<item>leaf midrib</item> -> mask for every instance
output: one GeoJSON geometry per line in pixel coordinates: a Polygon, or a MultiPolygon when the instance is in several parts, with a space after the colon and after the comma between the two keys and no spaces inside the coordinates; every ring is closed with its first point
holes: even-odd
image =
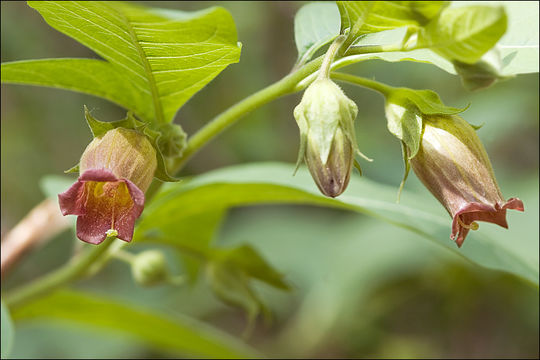
{"type": "Polygon", "coordinates": [[[155,80],[152,71],[150,64],[147,59],[144,51],[140,45],[136,34],[129,20],[122,12],[107,4],[105,5],[118,14],[125,24],[128,30],[131,40],[135,47],[138,53],[145,70],[145,75],[148,80],[149,85],[154,107],[155,119],[157,123],[165,123],[162,106],[160,101],[159,94],[155,80]]]}

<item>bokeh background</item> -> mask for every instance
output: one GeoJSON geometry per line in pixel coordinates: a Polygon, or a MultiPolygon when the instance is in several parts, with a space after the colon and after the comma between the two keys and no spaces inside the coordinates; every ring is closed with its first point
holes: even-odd
{"type": "MultiPolygon", "coordinates": [[[[313,207],[276,205],[233,209],[220,230],[216,244],[252,243],[293,284],[294,292],[284,293],[262,286],[258,289],[274,314],[271,326],[258,321],[254,333],[246,341],[272,356],[353,357],[538,358],[539,308],[538,289],[510,275],[481,268],[416,235],[361,215],[313,207]]],[[[126,113],[115,105],[91,96],[53,89],[2,84],[1,101],[1,232],[5,233],[44,197],[39,185],[44,175],[61,173],[75,164],[91,137],[83,116],[83,104],[87,105],[98,119],[117,120],[126,113]]],[[[407,62],[389,63],[373,60],[351,66],[347,71],[398,86],[434,89],[446,104],[458,107],[473,104],[462,116],[472,124],[486,124],[478,133],[486,146],[504,196],[531,199],[524,208],[538,213],[538,151],[539,137],[538,74],[521,75],[474,94],[463,89],[459,78],[430,65],[407,62]]],[[[181,109],[175,119],[189,135],[230,105],[288,73],[296,58],[293,27],[294,14],[305,2],[153,2],[151,6],[189,10],[202,9],[219,3],[233,14],[243,48],[240,62],[229,67],[181,109]]],[[[223,133],[190,161],[182,175],[194,175],[229,165],[263,161],[295,162],[300,136],[291,111],[301,98],[298,93],[260,108],[223,133]]],[[[133,283],[127,265],[113,262],[97,277],[80,285],[93,291],[174,313],[188,314],[240,337],[246,322],[243,312],[219,303],[202,280],[193,287],[141,289],[133,283]]],[[[169,357],[174,355],[145,347],[125,335],[104,333],[62,324],[39,322],[17,326],[13,358],[126,357],[169,357]]],[[[98,57],[83,46],[48,26],[38,13],[22,2],[1,2],[1,61],[62,57],[98,57]]],[[[343,84],[344,92],[358,104],[357,136],[360,149],[376,161],[362,165],[366,177],[398,188],[403,170],[399,143],[386,129],[382,97],[366,90],[343,84]]],[[[24,259],[2,284],[3,290],[29,280],[65,262],[73,252],[73,236],[68,231],[24,259]]],[[[406,189],[431,197],[411,172],[406,189]]],[[[527,234],[538,237],[538,221],[527,225],[527,234]]],[[[509,213],[509,226],[521,214],[509,213]]]]}

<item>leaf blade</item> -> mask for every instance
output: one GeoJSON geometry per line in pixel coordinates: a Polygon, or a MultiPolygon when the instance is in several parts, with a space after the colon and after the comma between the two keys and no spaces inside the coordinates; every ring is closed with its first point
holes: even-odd
{"type": "Polygon", "coordinates": [[[180,106],[230,64],[239,61],[240,49],[236,41],[236,30],[232,17],[225,9],[216,7],[190,14],[173,10],[161,11],[121,2],[89,2],[65,1],[34,2],[30,1],[29,5],[40,12],[49,25],[93,50],[111,64],[117,72],[123,74],[131,86],[139,92],[142,102],[146,106],[144,114],[151,113],[153,118],[159,123],[170,122],[180,106]]]}
{"type": "Polygon", "coordinates": [[[111,331],[128,333],[143,342],[158,349],[164,348],[179,354],[185,354],[204,357],[226,358],[249,357],[255,356],[255,351],[224,333],[187,317],[163,315],[120,303],[108,298],[75,291],[58,291],[52,294],[12,310],[14,321],[27,321],[42,318],[50,318],[77,323],[111,331]]]}

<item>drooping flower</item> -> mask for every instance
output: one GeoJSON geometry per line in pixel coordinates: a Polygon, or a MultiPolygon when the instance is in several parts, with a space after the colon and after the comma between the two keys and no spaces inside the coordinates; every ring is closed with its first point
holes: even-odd
{"type": "Polygon", "coordinates": [[[300,103],[294,110],[294,116],[300,129],[301,141],[298,163],[304,159],[315,182],[322,193],[330,197],[335,197],[343,193],[349,183],[350,175],[354,161],[354,156],[357,149],[354,128],[354,123],[358,110],[356,104],[345,95],[338,85],[328,79],[317,79],[306,90],[300,103]]]}
{"type": "Polygon", "coordinates": [[[423,132],[420,148],[417,155],[410,161],[414,172],[431,193],[439,200],[453,218],[451,237],[461,247],[469,231],[478,229],[477,221],[491,222],[507,229],[506,209],[524,210],[522,201],[516,197],[505,201],[498,186],[487,154],[473,127],[457,115],[433,115],[423,117],[423,132]]]}
{"type": "Polygon", "coordinates": [[[135,221],[140,215],[144,207],[145,198],[144,193],[148,188],[152,180],[157,166],[156,151],[146,136],[135,130],[120,128],[115,128],[96,138],[88,145],[81,158],[80,165],[80,175],[76,183],[71,186],[66,192],[58,195],[61,210],[63,215],[77,215],[77,238],[92,244],[98,244],[105,240],[107,236],[114,236],[128,242],[132,239],[135,221]]]}

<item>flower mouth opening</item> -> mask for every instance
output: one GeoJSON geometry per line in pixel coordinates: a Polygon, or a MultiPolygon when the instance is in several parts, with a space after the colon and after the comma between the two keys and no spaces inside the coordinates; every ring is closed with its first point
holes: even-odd
{"type": "Polygon", "coordinates": [[[74,185],[65,192],[59,195],[60,206],[64,215],[72,214],[78,215],[77,224],[77,238],[92,244],[99,244],[109,237],[115,237],[128,242],[132,239],[135,220],[139,217],[144,206],[144,195],[140,189],[129,180],[116,178],[112,173],[104,169],[91,169],[82,174],[74,185]]]}

